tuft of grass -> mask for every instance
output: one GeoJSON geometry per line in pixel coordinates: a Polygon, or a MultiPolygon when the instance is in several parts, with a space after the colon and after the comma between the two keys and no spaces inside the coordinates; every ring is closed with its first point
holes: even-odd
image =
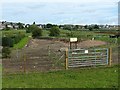
{"type": "Polygon", "coordinates": [[[3,78],[3,88],[117,88],[118,86],[118,66],[114,66],[114,67],[95,68],[79,69],[67,70],[59,71],[55,71],[40,73],[36,73],[20,74],[16,74],[4,75],[3,78]]]}

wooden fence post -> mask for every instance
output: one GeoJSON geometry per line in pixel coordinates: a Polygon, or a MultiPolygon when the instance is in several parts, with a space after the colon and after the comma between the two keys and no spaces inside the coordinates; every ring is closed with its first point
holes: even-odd
{"type": "Polygon", "coordinates": [[[50,56],[50,46],[48,46],[48,56],[50,56]]]}
{"type": "Polygon", "coordinates": [[[24,53],[24,73],[26,73],[26,58],[24,53]]]}
{"type": "Polygon", "coordinates": [[[111,66],[112,60],[112,48],[109,48],[109,66],[111,66]]]}
{"type": "Polygon", "coordinates": [[[65,68],[67,71],[68,67],[68,48],[66,48],[65,53],[65,68]]]}

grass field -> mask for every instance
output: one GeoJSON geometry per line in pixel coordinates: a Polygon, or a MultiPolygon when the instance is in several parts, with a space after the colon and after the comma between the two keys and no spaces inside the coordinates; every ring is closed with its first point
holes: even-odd
{"type": "Polygon", "coordinates": [[[118,86],[118,67],[116,66],[112,67],[106,67],[96,68],[76,69],[70,70],[64,71],[66,70],[60,71],[55,71],[40,73],[35,73],[23,74],[19,74],[3,75],[3,88],[117,88],[118,86]]]}
{"type": "MultiPolygon", "coordinates": [[[[56,37],[57,38],[62,38],[69,39],[71,37],[77,37],[78,39],[79,41],[79,39],[82,40],[91,40],[94,36],[94,40],[98,40],[107,42],[112,43],[117,43],[117,39],[115,38],[110,38],[109,35],[111,34],[103,33],[95,33],[95,31],[79,31],[77,30],[73,31],[60,29],[60,36],[56,37]]],[[[49,30],[43,30],[43,37],[50,37],[49,34],[49,30]]]]}
{"type": "MultiPolygon", "coordinates": [[[[75,30],[73,31],[60,29],[60,36],[56,37],[57,38],[64,38],[69,39],[71,37],[78,37],[76,38],[84,40],[91,39],[92,39],[94,36],[95,40],[99,40],[108,42],[113,43],[117,42],[118,41],[114,38],[109,38],[109,34],[105,33],[95,33],[95,31],[83,31],[75,30]]],[[[22,33],[25,34],[27,35],[25,36],[29,36],[33,35],[30,33],[26,33],[26,31],[24,30],[12,30],[8,31],[1,31],[0,32],[2,32],[2,36],[5,36],[3,35],[9,36],[22,33]]],[[[45,37],[50,37],[49,34],[49,30],[43,30],[42,32],[42,36],[45,37]]]]}

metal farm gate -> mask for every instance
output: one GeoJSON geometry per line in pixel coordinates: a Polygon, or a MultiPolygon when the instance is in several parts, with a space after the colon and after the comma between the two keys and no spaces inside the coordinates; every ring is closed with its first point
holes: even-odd
{"type": "Polygon", "coordinates": [[[93,48],[89,49],[68,49],[67,53],[66,51],[67,56],[66,61],[66,68],[72,67],[76,67],[89,66],[105,65],[107,65],[109,64],[109,51],[111,51],[107,48],[93,48]]]}

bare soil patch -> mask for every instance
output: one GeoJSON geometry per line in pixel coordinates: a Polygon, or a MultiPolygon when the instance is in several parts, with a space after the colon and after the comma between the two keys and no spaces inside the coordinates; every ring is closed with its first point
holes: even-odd
{"type": "Polygon", "coordinates": [[[79,46],[77,47],[86,48],[97,46],[106,45],[107,43],[102,41],[92,40],[88,40],[86,41],[81,42],[77,45],[79,46]]]}
{"type": "MultiPolygon", "coordinates": [[[[24,65],[26,64],[26,67],[27,71],[37,71],[35,72],[43,71],[47,71],[55,69],[55,70],[58,69],[62,69],[64,68],[64,64],[62,67],[56,67],[54,66],[55,62],[57,62],[62,55],[64,55],[64,51],[60,51],[61,48],[64,49],[69,47],[69,43],[65,43],[62,41],[40,39],[30,39],[32,40],[28,43],[27,47],[26,47],[21,50],[12,52],[11,57],[11,59],[8,59],[4,60],[3,58],[3,67],[4,67],[3,71],[6,72],[23,72],[24,68],[24,65]],[[26,55],[26,63],[25,63],[24,62],[24,55],[26,55]],[[50,57],[49,54],[49,49],[50,51],[50,57]]],[[[103,45],[107,44],[106,42],[93,40],[86,40],[88,41],[83,41],[78,43],[78,48],[88,48],[90,47],[103,45]]],[[[63,56],[60,62],[57,63],[64,63],[65,57],[63,56]]]]}

